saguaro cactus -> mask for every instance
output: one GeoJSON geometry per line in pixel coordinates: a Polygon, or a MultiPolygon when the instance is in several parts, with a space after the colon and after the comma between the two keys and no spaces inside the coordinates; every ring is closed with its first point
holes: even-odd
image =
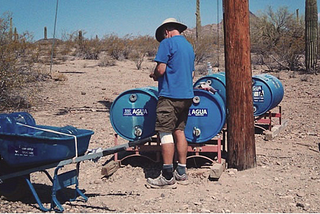
{"type": "Polygon", "coordinates": [[[44,39],[47,40],[47,27],[44,27],[44,39]]]}
{"type": "Polygon", "coordinates": [[[317,4],[317,0],[306,0],[305,5],[305,59],[306,71],[309,72],[313,72],[317,73],[316,69],[317,61],[317,54],[318,32],[318,15],[317,4]]]}
{"type": "Polygon", "coordinates": [[[10,40],[12,40],[13,33],[12,28],[13,28],[12,17],[10,19],[10,23],[9,36],[10,40]]]}
{"type": "Polygon", "coordinates": [[[83,35],[81,30],[80,29],[78,37],[80,43],[81,41],[82,43],[83,38],[83,35]]]}
{"type": "Polygon", "coordinates": [[[14,28],[14,41],[17,41],[18,39],[18,37],[17,28],[14,28]]]}
{"type": "Polygon", "coordinates": [[[196,14],[195,12],[196,18],[196,41],[198,41],[199,36],[201,32],[201,24],[200,9],[200,0],[197,0],[196,3],[196,14]]]}

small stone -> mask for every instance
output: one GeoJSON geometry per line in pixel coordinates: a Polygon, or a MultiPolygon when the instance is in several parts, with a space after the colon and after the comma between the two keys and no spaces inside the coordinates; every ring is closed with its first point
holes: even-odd
{"type": "Polygon", "coordinates": [[[23,213],[25,211],[21,208],[17,208],[15,211],[18,213],[23,213]]]}
{"type": "Polygon", "coordinates": [[[202,208],[200,212],[203,213],[210,213],[212,211],[208,210],[210,209],[202,208]]]}
{"type": "Polygon", "coordinates": [[[188,204],[184,204],[183,206],[182,204],[182,209],[188,209],[189,207],[189,205],[188,204]]]}
{"type": "Polygon", "coordinates": [[[92,183],[97,184],[102,184],[102,181],[100,180],[94,180],[94,182],[92,183]]]}
{"type": "Polygon", "coordinates": [[[195,205],[201,205],[202,203],[198,201],[194,202],[195,205]]]}
{"type": "Polygon", "coordinates": [[[306,195],[304,193],[300,192],[299,191],[296,195],[299,197],[304,197],[306,195]]]}
{"type": "Polygon", "coordinates": [[[296,202],[296,207],[299,207],[304,208],[306,206],[302,203],[298,202],[297,204],[296,202]]]}

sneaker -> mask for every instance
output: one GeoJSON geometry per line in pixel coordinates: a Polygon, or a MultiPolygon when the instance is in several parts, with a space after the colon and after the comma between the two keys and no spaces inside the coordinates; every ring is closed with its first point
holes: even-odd
{"type": "Polygon", "coordinates": [[[177,188],[174,176],[169,180],[162,176],[162,173],[160,176],[154,179],[150,178],[147,179],[147,183],[146,186],[147,188],[151,188],[162,189],[160,188],[167,189],[173,189],[177,188]]]}
{"type": "Polygon", "coordinates": [[[188,185],[188,178],[187,174],[179,175],[179,173],[175,170],[173,173],[174,176],[176,181],[177,181],[178,184],[187,185],[188,185]]]}

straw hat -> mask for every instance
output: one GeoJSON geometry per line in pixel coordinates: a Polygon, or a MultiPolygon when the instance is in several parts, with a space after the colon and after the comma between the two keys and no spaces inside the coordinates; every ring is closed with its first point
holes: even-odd
{"type": "Polygon", "coordinates": [[[184,24],[180,22],[179,22],[174,18],[166,18],[168,19],[164,20],[162,24],[156,29],[156,33],[155,36],[158,42],[160,42],[164,39],[163,30],[164,26],[170,24],[176,24],[178,27],[178,29],[180,33],[187,29],[187,26],[184,24]]]}

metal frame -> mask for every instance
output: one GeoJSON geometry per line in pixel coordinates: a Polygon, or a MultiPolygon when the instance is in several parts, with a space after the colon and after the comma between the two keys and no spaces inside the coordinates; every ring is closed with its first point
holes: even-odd
{"type": "Polygon", "coordinates": [[[262,115],[255,117],[255,127],[260,129],[264,131],[267,130],[269,130],[269,132],[272,128],[273,127],[272,118],[279,118],[279,125],[281,125],[281,106],[278,106],[278,112],[275,113],[270,110],[262,115]],[[265,128],[266,127],[268,128],[265,128]]]}
{"type": "MultiPolygon", "coordinates": [[[[187,159],[194,158],[203,158],[213,163],[217,162],[216,161],[204,155],[207,153],[217,153],[217,159],[218,163],[221,163],[221,145],[225,151],[225,131],[223,131],[223,135],[219,134],[212,139],[204,143],[188,143],[188,151],[187,149],[188,154],[187,159]]],[[[157,163],[161,161],[161,146],[159,141],[156,137],[152,137],[150,141],[149,141],[144,145],[139,145],[132,147],[127,148],[125,151],[130,153],[129,155],[125,155],[121,160],[118,153],[114,153],[114,161],[119,161],[121,162],[129,158],[134,157],[142,157],[157,163]],[[142,153],[148,153],[155,154],[157,158],[153,159],[142,153]]],[[[118,134],[114,134],[114,142],[117,147],[118,144],[118,134]]]]}
{"type": "Polygon", "coordinates": [[[76,169],[59,174],[58,175],[58,171],[64,166],[58,166],[54,171],[54,177],[52,178],[48,172],[46,171],[48,170],[42,170],[47,176],[52,183],[51,204],[50,208],[45,208],[40,199],[29,178],[25,177],[24,177],[35,199],[41,210],[45,212],[53,210],[58,210],[56,211],[61,212],[65,211],[61,204],[57,198],[57,192],[62,189],[72,185],[75,185],[75,196],[74,198],[70,198],[69,201],[74,201],[80,196],[84,199],[85,203],[88,199],[87,196],[84,195],[78,187],[78,183],[79,167],[80,163],[79,161],[76,165],[76,169]]]}

